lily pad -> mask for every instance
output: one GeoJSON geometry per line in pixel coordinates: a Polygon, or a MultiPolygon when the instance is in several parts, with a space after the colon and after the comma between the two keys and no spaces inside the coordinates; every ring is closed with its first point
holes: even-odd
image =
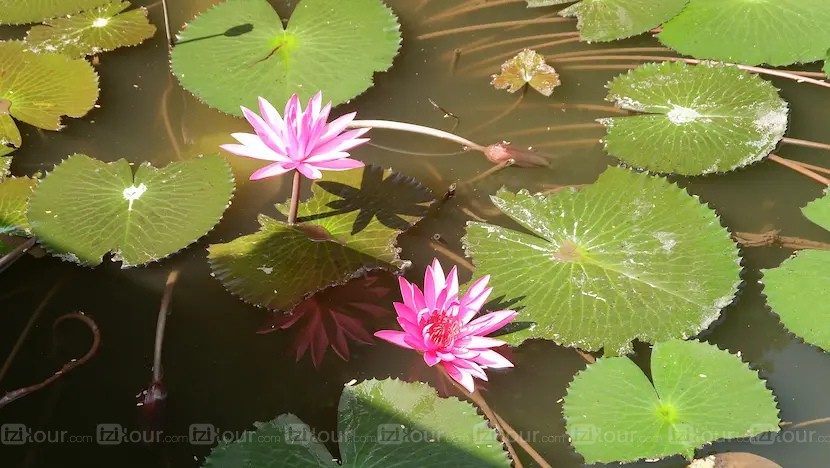
{"type": "Polygon", "coordinates": [[[673,19],[664,24],[658,38],[665,45],[684,55],[689,55],[699,59],[710,59],[752,65],[765,63],[774,66],[782,66],[797,63],[807,63],[825,59],[830,44],[830,3],[825,0],[786,0],[764,1],[730,0],[690,0],[685,9],[673,19]]]}
{"type": "Polygon", "coordinates": [[[0,156],[0,182],[10,175],[10,169],[13,158],[10,156],[0,156]]]}
{"type": "Polygon", "coordinates": [[[240,104],[253,109],[259,95],[274,103],[285,102],[295,93],[304,101],[320,91],[336,105],[353,98],[372,86],[373,73],[389,69],[401,43],[400,27],[394,14],[381,0],[302,0],[295,9],[285,30],[278,15],[266,0],[228,0],[201,14],[183,29],[172,52],[172,70],[186,89],[210,106],[241,117],[240,104]]]}
{"type": "MultiPolygon", "coordinates": [[[[400,259],[396,238],[425,215],[434,199],[433,195],[415,180],[374,165],[346,171],[330,171],[312,185],[313,198],[299,205],[297,225],[292,226],[262,215],[258,216],[261,227],[257,233],[240,237],[228,243],[210,245],[209,260],[216,277],[220,279],[228,290],[254,305],[279,310],[288,310],[310,295],[331,285],[342,284],[366,271],[380,269],[399,271],[409,263],[400,259]]],[[[284,214],[289,210],[285,204],[277,207],[284,214]]]]}
{"type": "Polygon", "coordinates": [[[37,180],[29,178],[23,177],[21,178],[11,178],[1,179],[0,186],[0,234],[6,234],[25,235],[29,230],[29,224],[26,217],[26,209],[28,200],[37,184],[37,180]]]}
{"type": "Polygon", "coordinates": [[[282,415],[267,423],[259,424],[256,431],[235,442],[222,441],[205,460],[205,468],[237,468],[243,466],[262,468],[308,468],[312,467],[383,468],[393,466],[403,468],[454,468],[463,466],[490,467],[510,467],[510,462],[494,431],[472,405],[454,398],[440,398],[435,390],[423,383],[407,383],[390,379],[377,381],[373,379],[343,389],[339,405],[338,439],[342,464],[338,464],[315,435],[314,431],[295,416],[290,414],[282,415]]]}
{"type": "Polygon", "coordinates": [[[148,163],[143,163],[133,176],[130,164],[125,160],[105,163],[77,153],[64,161],[43,179],[29,201],[28,218],[40,243],[61,258],[89,266],[99,265],[106,253],[113,252],[115,261],[121,260],[123,268],[141,265],[161,259],[184,248],[207,233],[218,223],[229,204],[234,188],[233,178],[228,163],[217,154],[169,164],[163,169],[154,168],[148,163]]]}
{"type": "Polygon", "coordinates": [[[470,222],[463,243],[476,265],[476,276],[491,275],[495,293],[520,313],[507,329],[515,331],[499,337],[515,346],[530,338],[550,339],[562,345],[591,350],[604,349],[606,355],[621,355],[631,351],[631,341],[637,339],[652,343],[674,338],[686,338],[706,329],[732,300],[739,284],[740,263],[737,248],[713,211],[683,190],[661,178],[614,167],[605,171],[596,182],[580,191],[565,191],[547,196],[501,190],[491,199],[500,210],[531,233],[522,232],[486,223],[470,222]]]}
{"type": "Polygon", "coordinates": [[[634,166],[656,172],[696,175],[728,171],[754,163],[766,157],[783,137],[787,127],[788,105],[778,94],[777,89],[765,80],[732,66],[714,64],[688,65],[682,62],[666,62],[658,64],[648,64],[617,77],[609,85],[608,99],[622,108],[647,114],[634,116],[606,118],[600,120],[608,129],[605,148],[608,153],[634,166]]]}
{"type": "Polygon", "coordinates": [[[81,57],[128,46],[134,46],[153,36],[157,30],[149,21],[144,7],[122,12],[131,6],[129,2],[115,2],[104,6],[77,14],[45,21],[44,25],[34,26],[29,30],[25,41],[29,49],[37,53],[60,53],[68,56],[81,57]]]}
{"type": "Polygon", "coordinates": [[[533,8],[550,6],[574,2],[576,0],[526,0],[528,8],[533,8]]]}
{"type": "Polygon", "coordinates": [[[560,11],[560,16],[568,17],[573,16],[578,17],[578,27],[581,39],[585,41],[609,41],[626,38],[646,32],[671,19],[681,12],[689,0],[583,0],[560,11]]]}
{"type": "MultiPolygon", "coordinates": [[[[93,107],[98,97],[98,76],[92,67],[86,60],[69,58],[60,54],[37,54],[25,49],[24,43],[18,41],[0,42],[0,103],[0,107],[8,109],[8,114],[16,119],[37,127],[49,130],[60,130],[62,126],[60,121],[61,116],[82,117],[93,107]]],[[[20,146],[20,133],[8,115],[0,113],[0,139],[15,146],[20,146]]]]}
{"type": "Polygon", "coordinates": [[[506,89],[513,94],[528,84],[545,96],[550,96],[555,88],[561,84],[558,74],[554,68],[546,63],[544,57],[533,50],[525,49],[514,57],[503,64],[500,74],[492,76],[492,84],[498,89],[506,89]]]}
{"type": "MultiPolygon", "coordinates": [[[[830,251],[806,250],[798,253],[793,257],[785,261],[777,268],[763,270],[764,293],[772,310],[779,315],[782,323],[787,329],[807,342],[826,350],[830,350],[830,327],[826,326],[830,318],[830,270],[827,265],[830,260],[830,251]]],[[[830,231],[830,196],[826,196],[809,204],[803,211],[810,220],[830,231]]]]}
{"type": "Polygon", "coordinates": [[[672,340],[655,344],[651,358],[651,380],[627,357],[601,358],[579,373],[571,383],[563,402],[566,429],[572,444],[588,463],[607,462],[629,462],[644,458],[654,459],[682,453],[690,461],[696,449],[716,440],[748,437],[771,431],[778,431],[780,422],[775,399],[763,380],[738,357],[709,344],[696,341],[672,340]]]}
{"type": "MultiPolygon", "coordinates": [[[[9,113],[11,102],[0,98],[0,157],[5,159],[3,155],[9,154],[21,146],[22,140],[20,132],[9,113]]],[[[11,160],[9,157],[9,164],[11,160]]]]}
{"type": "Polygon", "coordinates": [[[0,24],[22,24],[40,22],[47,19],[66,15],[70,15],[81,11],[98,7],[109,3],[114,0],[0,0],[0,24]]]}

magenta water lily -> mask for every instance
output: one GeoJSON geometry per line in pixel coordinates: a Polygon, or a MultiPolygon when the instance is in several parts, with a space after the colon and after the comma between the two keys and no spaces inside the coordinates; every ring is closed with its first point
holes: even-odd
{"type": "Polygon", "coordinates": [[[430,366],[440,364],[452,378],[470,392],[474,391],[473,377],[488,380],[484,369],[513,367],[512,363],[500,354],[492,349],[504,345],[504,341],[484,336],[502,327],[518,314],[511,310],[493,312],[472,320],[477,315],[492,291],[492,287],[488,287],[489,276],[485,276],[473,283],[462,297],[458,297],[459,289],[456,266],[445,278],[441,263],[436,258],[426,271],[423,291],[403,278],[399,278],[403,303],[394,303],[398,318],[398,322],[404,331],[385,330],[377,332],[376,336],[399,346],[422,352],[426,363],[430,366]]]}
{"type": "Polygon", "coordinates": [[[257,180],[277,176],[295,169],[310,180],[322,178],[321,170],[344,170],[362,167],[362,162],[351,159],[348,150],[367,142],[368,138],[360,138],[370,129],[364,128],[343,132],[357,113],[349,113],[329,123],[328,119],[331,108],[331,102],[322,108],[322,93],[318,92],[308,103],[304,111],[298,97],[294,94],[287,103],[283,116],[264,98],[259,97],[259,105],[262,116],[242,106],[241,110],[257,134],[239,133],[230,134],[241,144],[225,144],[220,147],[239,156],[275,162],[251,174],[250,180],[257,180]]]}

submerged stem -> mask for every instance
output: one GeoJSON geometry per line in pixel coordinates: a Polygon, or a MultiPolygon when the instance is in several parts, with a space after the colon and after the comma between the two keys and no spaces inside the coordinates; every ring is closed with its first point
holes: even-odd
{"type": "Polygon", "coordinates": [[[781,157],[774,154],[770,154],[769,159],[782,165],[794,170],[811,178],[827,186],[830,186],[830,179],[826,178],[807,168],[793,161],[781,157]]]}
{"type": "Polygon", "coordinates": [[[786,236],[781,236],[778,230],[766,231],[768,232],[758,233],[736,232],[732,234],[733,239],[742,246],[747,247],[767,247],[774,246],[796,250],[812,249],[813,250],[830,250],[830,244],[796,237],[786,236]]]}
{"type": "Polygon", "coordinates": [[[575,37],[580,34],[577,32],[563,32],[561,33],[554,33],[523,37],[511,39],[499,42],[492,42],[481,45],[474,45],[478,43],[472,43],[464,47],[459,48],[462,54],[471,54],[477,52],[510,44],[524,42],[536,39],[545,39],[567,37],[575,37]]]}
{"type": "Polygon", "coordinates": [[[815,142],[807,140],[788,138],[782,138],[782,143],[813,148],[817,149],[830,150],[830,144],[815,142]]]}
{"type": "Polygon", "coordinates": [[[450,29],[424,34],[416,37],[416,39],[428,39],[461,33],[468,32],[490,29],[496,29],[514,26],[518,26],[532,24],[559,23],[575,21],[573,18],[541,18],[537,19],[509,21],[476,25],[450,29]]]}
{"type": "Polygon", "coordinates": [[[428,23],[434,21],[442,20],[452,18],[459,15],[476,11],[508,4],[524,2],[526,0],[496,0],[490,2],[482,3],[467,7],[462,5],[461,7],[454,8],[426,19],[425,22],[428,23]]]}
{"type": "Polygon", "coordinates": [[[165,28],[166,37],[167,39],[168,49],[172,49],[173,45],[173,37],[171,32],[167,2],[166,0],[161,0],[163,12],[165,28]]]}
{"type": "Polygon", "coordinates": [[[299,171],[295,169],[292,187],[292,194],[290,204],[288,219],[288,224],[292,225],[296,224],[296,220],[297,216],[299,203],[300,199],[300,191],[301,185],[302,175],[299,171]]]}
{"type": "Polygon", "coordinates": [[[167,278],[165,290],[162,299],[159,313],[157,321],[157,325],[155,339],[154,355],[153,374],[153,383],[161,382],[162,376],[162,352],[164,335],[166,326],[166,322],[172,297],[173,288],[178,278],[179,273],[176,269],[169,273],[167,278]]]}
{"type": "Polygon", "coordinates": [[[0,273],[1,273],[12,264],[20,258],[30,249],[36,244],[36,240],[33,236],[24,242],[13,250],[2,257],[0,257],[0,273]]]}
{"type": "Polygon", "coordinates": [[[483,146],[454,134],[440,130],[413,124],[400,122],[380,120],[354,120],[347,126],[350,128],[378,128],[402,131],[430,136],[454,142],[479,151],[484,152],[486,148],[483,146]]]}

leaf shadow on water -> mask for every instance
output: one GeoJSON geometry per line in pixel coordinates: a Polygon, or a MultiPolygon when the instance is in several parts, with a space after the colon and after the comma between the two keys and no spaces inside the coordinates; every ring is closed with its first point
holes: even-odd
{"type": "MultiPolygon", "coordinates": [[[[483,308],[488,311],[513,310],[520,313],[525,307],[520,305],[525,296],[521,296],[510,299],[503,295],[498,297],[494,298],[487,302],[483,308]]],[[[518,321],[514,320],[488,336],[495,337],[510,334],[522,330],[527,329],[535,325],[535,322],[527,321],[518,321]]]]}
{"type": "Polygon", "coordinates": [[[249,23],[239,25],[235,26],[228,29],[223,33],[219,34],[215,34],[178,42],[176,42],[176,46],[199,41],[209,39],[220,37],[235,37],[252,32],[254,28],[253,24],[249,23]]]}
{"type": "Polygon", "coordinates": [[[355,235],[368,227],[373,218],[377,218],[380,223],[391,229],[405,232],[412,224],[398,215],[424,217],[429,210],[429,205],[422,205],[434,201],[432,194],[420,184],[413,184],[412,179],[395,172],[384,178],[384,168],[377,166],[366,166],[359,188],[338,182],[328,181],[317,182],[318,186],[327,192],[341,198],[325,204],[334,211],[299,217],[297,221],[301,223],[345,214],[355,211],[359,211],[352,225],[351,235],[355,235]]]}

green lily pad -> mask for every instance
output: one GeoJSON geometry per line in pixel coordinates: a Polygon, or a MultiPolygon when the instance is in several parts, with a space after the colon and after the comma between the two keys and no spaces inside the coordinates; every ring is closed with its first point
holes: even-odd
{"type": "Polygon", "coordinates": [[[788,105],[779,95],[775,87],[759,77],[732,66],[713,64],[689,65],[682,62],[665,62],[658,64],[648,64],[617,77],[609,85],[608,99],[622,108],[647,114],[634,116],[606,118],[600,120],[608,129],[605,148],[607,152],[631,165],[655,172],[694,175],[728,171],[754,163],[766,157],[783,137],[787,127],[788,105]]]}
{"type": "MultiPolygon", "coordinates": [[[[425,215],[434,199],[433,195],[415,180],[373,165],[346,171],[329,171],[312,185],[313,198],[299,205],[297,225],[292,226],[262,215],[258,216],[261,227],[257,233],[240,237],[228,243],[210,245],[209,258],[214,274],[227,289],[249,303],[277,310],[288,310],[313,293],[332,285],[341,284],[366,271],[378,269],[399,271],[409,263],[400,259],[396,238],[425,215]]],[[[286,204],[277,207],[283,214],[288,212],[286,204]]]]}
{"type": "Polygon", "coordinates": [[[272,421],[258,425],[257,430],[234,442],[221,441],[205,460],[204,468],[238,468],[244,466],[263,468],[308,468],[312,467],[379,468],[393,467],[406,468],[509,467],[510,462],[494,431],[472,405],[454,398],[440,398],[435,390],[423,383],[407,383],[392,379],[374,380],[343,388],[339,405],[338,439],[342,465],[337,463],[309,426],[291,414],[281,415],[272,421]]]}
{"type": "Polygon", "coordinates": [[[24,177],[20,178],[13,178],[1,179],[0,186],[0,234],[7,234],[24,235],[28,233],[29,229],[29,224],[26,217],[26,209],[28,200],[37,184],[37,180],[29,178],[24,177]]]}
{"type": "Polygon", "coordinates": [[[114,0],[0,0],[0,24],[22,24],[40,22],[47,19],[66,15],[70,15],[81,11],[99,7],[114,0]]]}
{"type": "MultiPolygon", "coordinates": [[[[2,113],[10,111],[10,101],[6,100],[0,99],[0,158],[5,158],[3,156],[11,153],[21,146],[22,142],[22,138],[19,130],[11,117],[8,113],[2,113]],[[9,109],[1,109],[4,107],[9,107],[9,109]]],[[[7,161],[11,162],[10,156],[7,161]]]]}
{"type": "Polygon", "coordinates": [[[353,98],[372,86],[373,73],[389,69],[401,43],[400,29],[395,14],[380,0],[302,0],[295,9],[285,31],[279,17],[266,0],[228,0],[201,14],[183,29],[172,52],[172,70],[186,89],[210,106],[241,117],[240,104],[254,109],[259,95],[274,103],[285,103],[294,93],[305,101],[321,90],[324,98],[338,104],[353,98]]]}
{"type": "MultiPolygon", "coordinates": [[[[11,117],[37,127],[49,130],[60,130],[62,126],[60,121],[61,116],[82,117],[93,107],[98,97],[98,76],[92,67],[86,60],[69,58],[60,54],[37,54],[27,50],[21,41],[0,42],[0,105],[7,109],[11,117]]],[[[20,134],[8,115],[0,115],[0,139],[15,146],[20,145],[20,134]]]]}
{"type": "Polygon", "coordinates": [[[62,258],[87,266],[99,265],[107,252],[114,252],[114,260],[122,262],[122,269],[159,260],[184,248],[207,233],[218,223],[229,204],[234,188],[233,178],[228,163],[217,154],[169,164],[163,169],[155,169],[148,163],[142,163],[134,177],[129,163],[125,160],[105,163],[77,153],[64,161],[43,179],[30,199],[28,217],[34,233],[45,247],[62,258]]]}
{"type": "Polygon", "coordinates": [[[609,41],[626,38],[646,32],[658,26],[674,17],[681,12],[689,0],[583,0],[560,11],[560,16],[569,17],[574,16],[578,18],[578,27],[581,39],[585,41],[609,41]]]}
{"type": "Polygon", "coordinates": [[[526,233],[486,223],[470,222],[463,240],[466,251],[476,265],[476,277],[491,274],[495,297],[502,298],[520,313],[507,329],[514,332],[499,337],[515,346],[530,338],[550,339],[562,345],[591,350],[603,348],[606,355],[621,355],[631,351],[631,341],[637,339],[652,343],[674,338],[686,338],[706,329],[732,300],[739,284],[740,263],[737,248],[713,211],[683,190],[661,178],[614,167],[605,171],[596,182],[580,191],[567,191],[547,196],[501,190],[491,199],[500,210],[530,232],[526,233]]]}
{"type": "MultiPolygon", "coordinates": [[[[826,326],[830,318],[830,270],[828,266],[830,259],[830,251],[806,250],[799,252],[793,257],[785,261],[777,268],[763,270],[764,293],[771,308],[779,316],[782,323],[789,331],[803,339],[808,343],[830,351],[830,327],[826,326]]],[[[813,202],[803,209],[804,215],[818,225],[830,231],[830,194],[813,202]]]]}
{"type": "Polygon", "coordinates": [[[575,0],[526,0],[528,8],[533,8],[550,6],[574,2],[575,0]]]}
{"type": "Polygon", "coordinates": [[[146,9],[142,7],[121,13],[132,5],[128,2],[116,2],[77,14],[45,21],[43,25],[35,26],[29,30],[25,41],[29,49],[37,53],[58,53],[75,57],[92,55],[122,47],[137,45],[155,34],[156,28],[148,21],[146,9]]]}
{"type": "Polygon", "coordinates": [[[830,44],[830,3],[825,0],[786,0],[764,1],[730,0],[690,0],[685,9],[673,19],[664,24],[658,38],[665,45],[684,55],[688,55],[700,59],[710,59],[752,65],[765,63],[774,66],[782,66],[797,63],[807,63],[825,59],[830,44]]]}
{"type": "Polygon", "coordinates": [[[0,156],[0,182],[10,175],[10,169],[13,158],[10,156],[0,156]]]}
{"type": "Polygon", "coordinates": [[[578,374],[571,383],[563,403],[566,430],[574,447],[589,464],[600,462],[629,462],[644,458],[654,459],[682,453],[690,461],[696,449],[716,440],[749,437],[768,431],[778,431],[780,422],[774,396],[763,380],[738,357],[709,344],[696,341],[672,340],[655,344],[651,358],[651,374],[653,383],[630,359],[623,357],[601,358],[578,374]]]}
{"type": "Polygon", "coordinates": [[[492,75],[492,84],[498,89],[507,89],[511,94],[520,90],[527,84],[545,96],[550,96],[555,88],[561,84],[558,74],[554,68],[546,64],[544,57],[533,50],[525,49],[514,57],[503,64],[501,69],[501,73],[497,75],[492,75]]]}

